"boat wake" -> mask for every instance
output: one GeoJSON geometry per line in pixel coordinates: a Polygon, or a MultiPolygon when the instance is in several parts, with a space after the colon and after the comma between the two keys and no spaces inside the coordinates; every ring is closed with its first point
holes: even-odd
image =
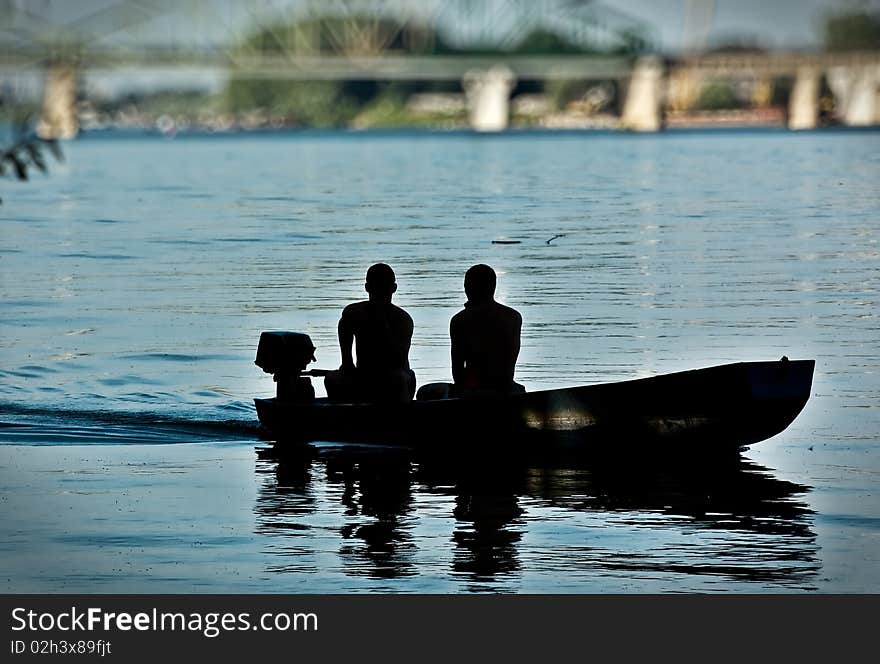
{"type": "Polygon", "coordinates": [[[76,411],[7,404],[0,404],[0,445],[113,445],[136,444],[169,444],[234,441],[256,441],[260,439],[260,427],[254,419],[189,417],[151,412],[76,411]]]}

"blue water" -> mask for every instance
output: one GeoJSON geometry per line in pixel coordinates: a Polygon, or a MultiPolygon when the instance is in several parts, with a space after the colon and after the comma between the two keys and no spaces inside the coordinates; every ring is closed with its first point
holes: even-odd
{"type": "Polygon", "coordinates": [[[88,136],[65,146],[67,161],[29,183],[2,181],[0,220],[0,482],[5,510],[0,525],[4,589],[159,592],[170,590],[633,592],[695,590],[750,592],[805,590],[851,592],[880,591],[880,306],[880,132],[729,131],[629,135],[609,133],[324,133],[183,137],[88,136]],[[273,394],[274,383],[252,363],[261,329],[303,329],[313,337],[320,367],[338,366],[335,329],[341,307],[362,297],[365,267],[381,259],[396,268],[399,286],[395,299],[416,321],[410,361],[421,383],[448,379],[448,320],[463,304],[462,273],[474,262],[488,262],[499,274],[498,297],[524,314],[523,346],[516,378],[531,389],[610,381],[741,360],[817,359],[812,399],[792,427],[721,469],[531,467],[473,474],[465,467],[433,469],[416,459],[362,458],[327,448],[291,469],[254,458],[259,441],[251,398],[273,394]]]}

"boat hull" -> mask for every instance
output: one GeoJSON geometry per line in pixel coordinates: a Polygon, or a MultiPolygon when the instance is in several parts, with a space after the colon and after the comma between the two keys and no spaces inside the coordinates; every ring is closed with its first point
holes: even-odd
{"type": "Polygon", "coordinates": [[[815,362],[811,360],[737,363],[634,380],[495,397],[461,398],[392,404],[342,404],[320,399],[306,403],[287,402],[276,399],[255,399],[259,420],[277,441],[337,441],[445,449],[463,444],[472,447],[476,439],[483,447],[537,444],[583,449],[621,442],[637,441],[730,449],[753,444],[780,433],[794,420],[809,399],[815,362]]]}

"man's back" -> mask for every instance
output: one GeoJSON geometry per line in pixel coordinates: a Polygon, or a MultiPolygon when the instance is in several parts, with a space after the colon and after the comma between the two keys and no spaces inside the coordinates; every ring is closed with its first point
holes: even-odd
{"type": "Polygon", "coordinates": [[[392,304],[391,299],[397,288],[394,272],[387,264],[379,263],[369,267],[364,289],[369,293],[369,300],[345,306],[339,322],[338,331],[342,363],[339,371],[324,378],[329,399],[336,401],[409,401],[415,392],[415,375],[409,368],[408,356],[413,332],[413,320],[404,310],[392,304]],[[356,364],[352,354],[353,344],[358,358],[356,364]]]}
{"type": "Polygon", "coordinates": [[[409,369],[408,355],[413,331],[413,320],[404,310],[389,302],[364,301],[348,305],[343,310],[340,325],[346,327],[354,335],[357,359],[356,364],[358,370],[369,373],[403,369],[409,369]]]}
{"type": "Polygon", "coordinates": [[[450,325],[450,334],[452,346],[453,377],[458,388],[464,390],[487,390],[508,392],[515,389],[514,376],[515,366],[520,348],[522,317],[517,311],[493,300],[466,303],[464,310],[453,316],[450,325]]]}

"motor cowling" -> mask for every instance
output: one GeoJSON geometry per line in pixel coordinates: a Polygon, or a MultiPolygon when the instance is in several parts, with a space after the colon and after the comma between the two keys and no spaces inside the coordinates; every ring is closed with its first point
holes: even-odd
{"type": "Polygon", "coordinates": [[[314,353],[316,349],[308,335],[301,332],[279,331],[261,332],[255,362],[264,372],[273,374],[277,387],[276,396],[279,400],[292,401],[310,401],[314,399],[315,393],[310,379],[301,375],[309,363],[315,361],[314,353]]]}

